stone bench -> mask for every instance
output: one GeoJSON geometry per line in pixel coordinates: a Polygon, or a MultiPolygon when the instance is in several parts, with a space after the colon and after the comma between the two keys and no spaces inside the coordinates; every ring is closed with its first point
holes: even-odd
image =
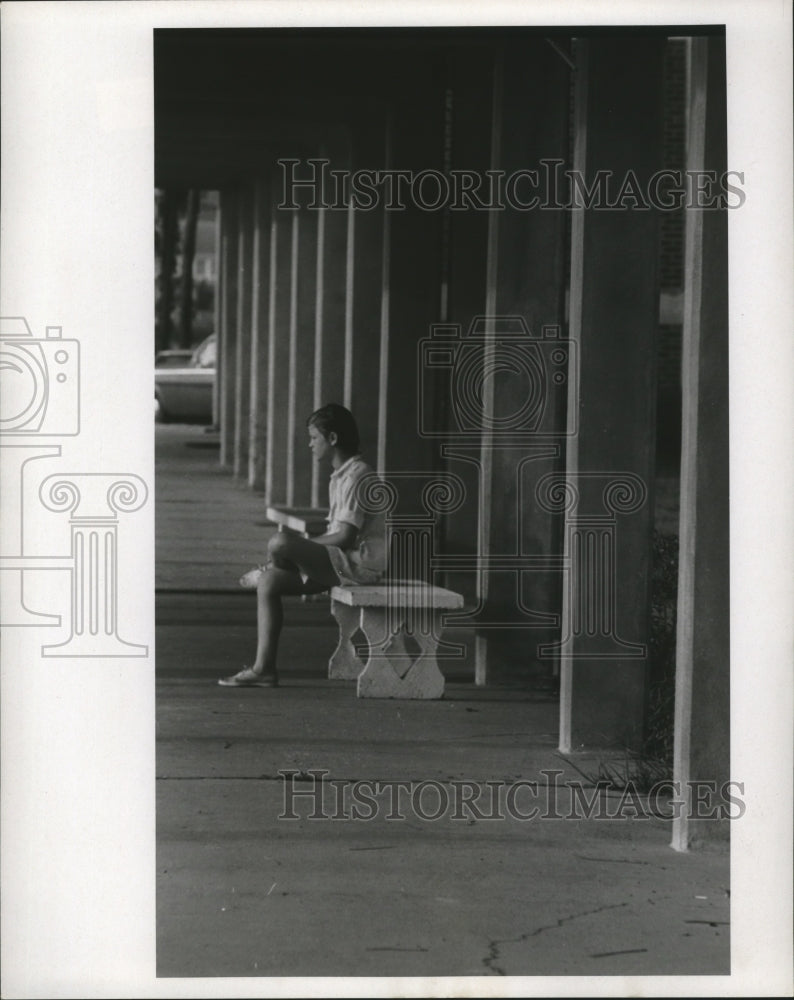
{"type": "Polygon", "coordinates": [[[463,608],[462,594],[415,580],[395,580],[376,585],[334,587],[331,591],[331,609],[339,627],[339,643],[329,662],[329,679],[357,679],[357,696],[372,698],[436,699],[443,696],[444,678],[439,668],[436,656],[442,629],[441,611],[463,608]],[[358,656],[357,647],[367,653],[365,662],[358,656]]]}

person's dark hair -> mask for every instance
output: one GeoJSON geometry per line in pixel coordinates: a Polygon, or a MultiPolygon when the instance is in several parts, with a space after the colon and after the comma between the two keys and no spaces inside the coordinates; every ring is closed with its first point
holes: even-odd
{"type": "Polygon", "coordinates": [[[359,432],[353,414],[343,406],[334,403],[330,403],[313,412],[307,419],[307,426],[315,426],[327,439],[331,432],[335,432],[337,436],[337,446],[344,452],[351,454],[357,453],[360,446],[359,432]]]}

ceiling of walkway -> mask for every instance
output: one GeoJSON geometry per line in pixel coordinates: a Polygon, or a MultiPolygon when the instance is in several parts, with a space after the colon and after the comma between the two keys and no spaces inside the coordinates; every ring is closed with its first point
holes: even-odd
{"type": "Polygon", "coordinates": [[[419,75],[424,80],[436,73],[441,81],[445,54],[454,46],[468,46],[474,59],[505,32],[499,31],[391,31],[199,30],[163,30],[155,32],[156,183],[211,187],[229,183],[276,157],[316,153],[318,144],[339,135],[339,127],[362,121],[399,96],[419,75]]]}
{"type": "MultiPolygon", "coordinates": [[[[430,87],[444,88],[448,61],[454,57],[458,65],[482,65],[482,60],[491,60],[496,47],[524,47],[530,59],[533,46],[554,44],[563,59],[569,59],[572,37],[599,34],[681,34],[674,26],[639,28],[511,27],[393,29],[159,29],[154,32],[155,182],[157,186],[218,188],[270,168],[277,157],[317,155],[322,145],[338,143],[348,129],[379,119],[378,112],[400,100],[426,101],[430,87]]],[[[687,27],[685,34],[714,32],[713,26],[687,27]]]]}

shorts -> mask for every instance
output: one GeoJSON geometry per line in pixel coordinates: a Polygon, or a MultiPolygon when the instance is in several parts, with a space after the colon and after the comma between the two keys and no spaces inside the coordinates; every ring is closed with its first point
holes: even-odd
{"type": "Polygon", "coordinates": [[[336,546],[328,546],[327,549],[332,566],[343,586],[350,586],[372,584],[378,583],[383,575],[382,571],[376,570],[351,563],[348,552],[336,546]]]}

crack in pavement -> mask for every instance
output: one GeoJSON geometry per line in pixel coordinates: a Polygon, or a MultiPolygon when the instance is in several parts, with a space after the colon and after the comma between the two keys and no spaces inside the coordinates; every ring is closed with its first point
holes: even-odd
{"type": "Polygon", "coordinates": [[[640,865],[646,866],[651,865],[651,862],[646,861],[620,858],[601,858],[582,855],[577,854],[576,857],[582,860],[603,863],[616,863],[640,865]]]}
{"type": "Polygon", "coordinates": [[[379,946],[377,947],[368,947],[364,950],[372,952],[379,951],[404,952],[426,952],[430,949],[421,946],[415,947],[379,946]]]}
{"type": "Polygon", "coordinates": [[[632,949],[624,949],[616,951],[603,952],[599,953],[594,953],[589,957],[596,958],[612,957],[621,955],[632,954],[647,953],[648,949],[646,948],[636,948],[632,949]]]}
{"type": "Polygon", "coordinates": [[[496,975],[507,976],[506,972],[495,963],[500,956],[500,948],[507,944],[525,942],[545,931],[556,929],[573,920],[610,910],[625,907],[629,903],[624,902],[599,907],[595,909],[573,914],[558,919],[554,924],[542,926],[512,939],[495,939],[488,944],[488,954],[481,963],[492,973],[496,975]]]}

